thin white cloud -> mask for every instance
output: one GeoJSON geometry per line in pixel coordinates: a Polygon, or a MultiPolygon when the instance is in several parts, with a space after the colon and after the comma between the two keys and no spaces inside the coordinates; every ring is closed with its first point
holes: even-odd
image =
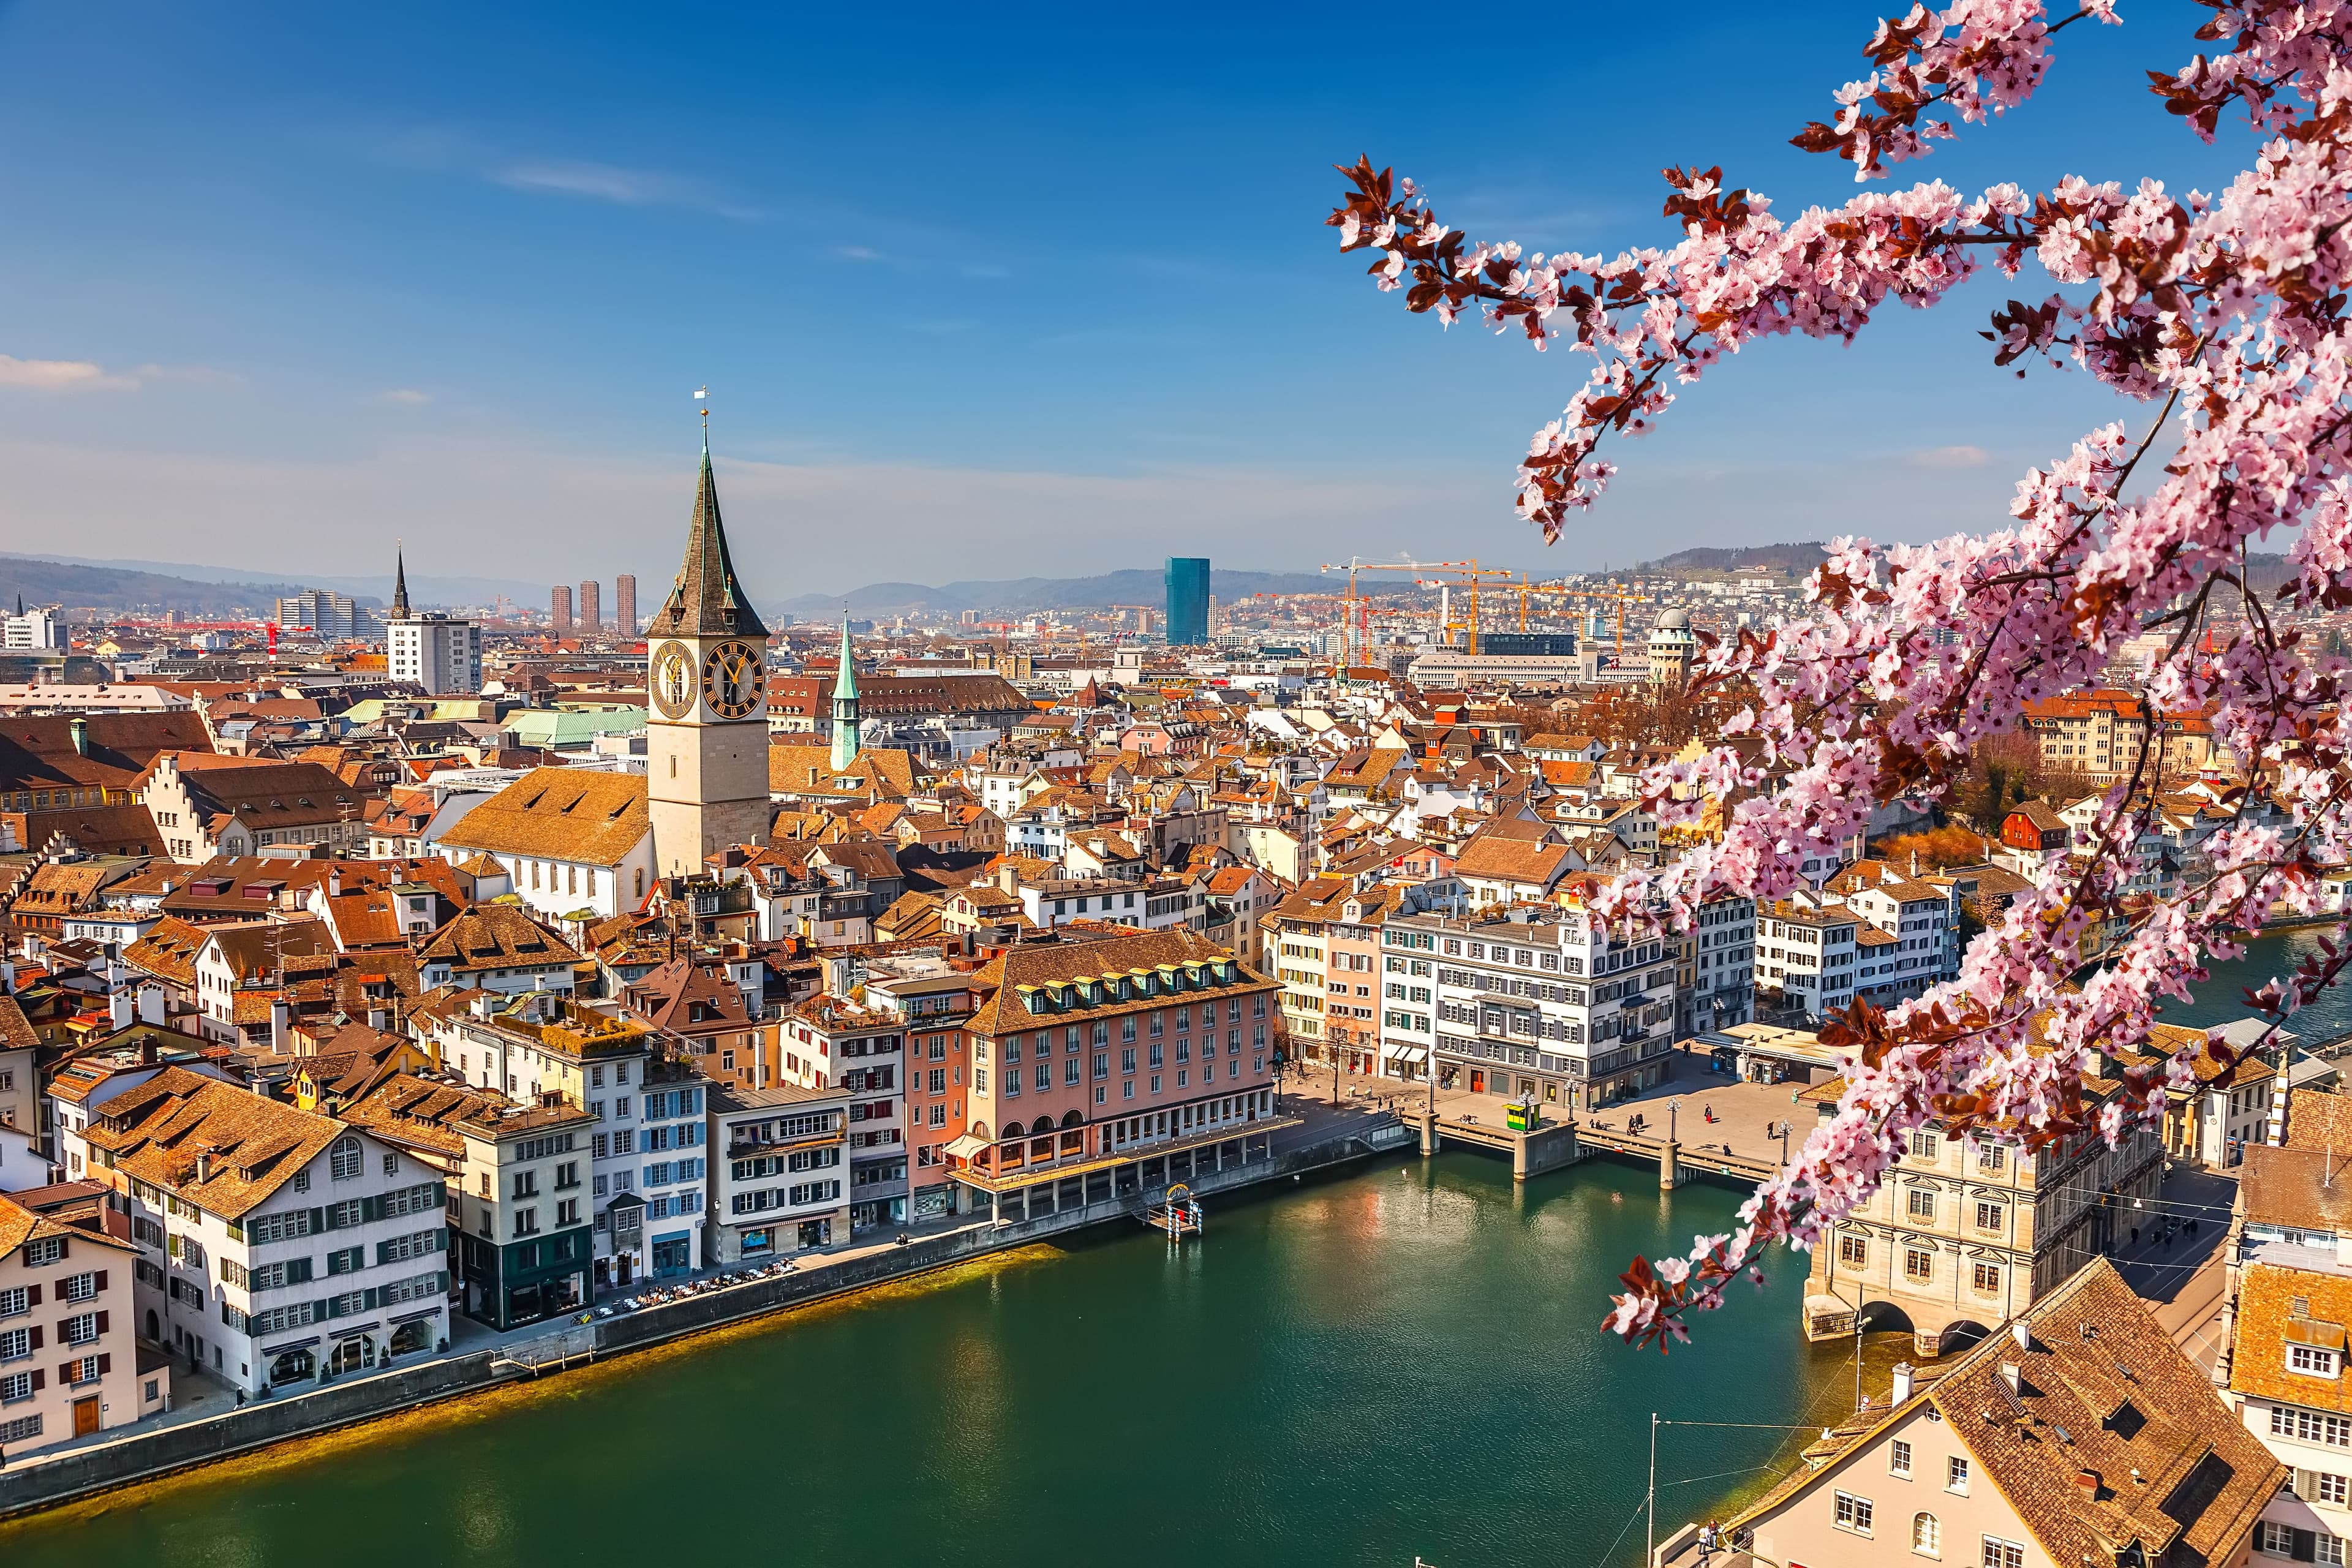
{"type": "Polygon", "coordinates": [[[557,194],[630,206],[670,206],[694,209],[744,221],[760,216],[756,210],[719,198],[699,181],[663,173],[579,160],[523,159],[495,165],[485,173],[490,182],[513,190],[557,194]]]}
{"type": "Polygon", "coordinates": [[[394,388],[384,391],[381,395],[383,401],[402,405],[415,406],[426,405],[432,401],[430,395],[418,390],[408,388],[394,388]]]}
{"type": "Polygon", "coordinates": [[[124,390],[137,388],[141,380],[137,373],[110,373],[93,362],[53,360],[27,360],[0,353],[0,386],[45,391],[124,390]]]}
{"type": "Polygon", "coordinates": [[[152,363],[111,371],[93,362],[20,359],[0,353],[0,387],[46,391],[134,390],[150,383],[163,381],[229,385],[241,379],[232,374],[205,367],[173,367],[152,363]]]}
{"type": "Polygon", "coordinates": [[[1982,447],[1971,445],[1952,445],[1917,451],[1911,454],[1909,460],[1915,466],[1937,469],[1952,469],[1983,468],[1991,462],[1990,454],[1982,447]]]}
{"type": "Polygon", "coordinates": [[[881,252],[868,247],[853,245],[837,247],[835,253],[841,259],[864,262],[879,262],[885,259],[881,252]]]}

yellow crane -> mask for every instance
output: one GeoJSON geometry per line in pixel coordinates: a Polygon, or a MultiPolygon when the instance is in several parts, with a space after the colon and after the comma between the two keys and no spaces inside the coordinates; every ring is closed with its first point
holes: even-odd
{"type": "Polygon", "coordinates": [[[1518,594],[1518,630],[1527,631],[1529,597],[1533,595],[1547,595],[1560,597],[1615,602],[1615,639],[1617,655],[1622,658],[1623,655],[1625,605],[1629,603],[1642,603],[1640,596],[1613,586],[1606,589],[1586,589],[1564,583],[1532,583],[1522,577],[1514,586],[1518,594]]]}
{"type": "Polygon", "coordinates": [[[1481,579],[1507,580],[1513,574],[1501,569],[1483,569],[1475,559],[1446,563],[1391,562],[1370,562],[1352,556],[1347,563],[1325,563],[1320,570],[1326,574],[1344,570],[1349,574],[1348,597],[1351,605],[1344,658],[1346,662],[1352,665],[1362,651],[1362,641],[1368,631],[1369,613],[1357,587],[1359,573],[1405,573],[1414,574],[1417,586],[1449,585],[1443,579],[1465,580],[1471,597],[1469,652],[1477,652],[1478,584],[1481,579]],[[1423,580],[1422,574],[1438,574],[1437,579],[1423,580]]]}

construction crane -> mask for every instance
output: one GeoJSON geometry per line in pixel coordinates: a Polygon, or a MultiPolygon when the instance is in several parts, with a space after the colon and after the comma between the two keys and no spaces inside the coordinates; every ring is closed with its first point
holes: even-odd
{"type": "Polygon", "coordinates": [[[1346,663],[1352,665],[1362,651],[1362,640],[1369,633],[1369,613],[1358,590],[1359,573],[1403,573],[1414,574],[1416,586],[1431,585],[1419,575],[1427,573],[1466,581],[1471,597],[1469,652],[1477,652],[1478,584],[1481,579],[1507,579],[1512,574],[1497,569],[1483,569],[1475,559],[1444,563],[1421,563],[1411,560],[1384,563],[1367,562],[1357,556],[1345,563],[1325,563],[1320,570],[1327,574],[1345,569],[1349,575],[1348,598],[1355,607],[1349,625],[1349,636],[1342,655],[1346,663]]]}
{"type": "Polygon", "coordinates": [[[1624,651],[1624,607],[1627,603],[1643,603],[1640,597],[1621,588],[1587,589],[1562,583],[1530,583],[1523,577],[1514,585],[1519,597],[1517,628],[1524,633],[1528,628],[1528,602],[1531,595],[1547,595],[1566,598],[1615,601],[1615,639],[1617,655],[1622,658],[1624,651]]]}

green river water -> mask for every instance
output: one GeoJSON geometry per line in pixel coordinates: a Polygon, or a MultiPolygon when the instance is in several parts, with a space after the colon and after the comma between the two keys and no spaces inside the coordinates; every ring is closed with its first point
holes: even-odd
{"type": "MultiPolygon", "coordinates": [[[[1748,1289],[1671,1358],[1633,1352],[1596,1332],[1615,1274],[1632,1256],[1727,1226],[1738,1195],[1704,1184],[1662,1197],[1649,1170],[1599,1161],[1514,1188],[1506,1164],[1462,1152],[1222,1202],[1203,1237],[1175,1247],[1144,1230],[1108,1230],[812,1310],[116,1495],[0,1531],[5,1568],[151,1564],[241,1568],[668,1563],[1222,1564],[1625,1565],[1639,1562],[1650,1411],[1685,1420],[1819,1424],[1851,1406],[1851,1349],[1804,1346],[1796,1326],[1801,1260],[1782,1258],[1769,1290],[1748,1289]]],[[[1660,1455],[1662,1524],[1671,1527],[1758,1483],[1800,1435],[1774,1429],[1666,1427],[1660,1455]]]]}

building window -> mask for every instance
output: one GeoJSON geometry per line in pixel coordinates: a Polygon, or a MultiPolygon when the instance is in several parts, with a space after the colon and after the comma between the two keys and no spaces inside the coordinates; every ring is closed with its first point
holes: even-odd
{"type": "Polygon", "coordinates": [[[2288,1346],[2288,1366],[2291,1371],[2321,1377],[2334,1377],[2336,1373],[2336,1352],[2331,1349],[2299,1344],[2288,1346]]]}
{"type": "Polygon", "coordinates": [[[2000,1265],[1985,1262],[1976,1262],[1972,1268],[1972,1287],[1977,1293],[1987,1295],[1998,1294],[2000,1289],[2001,1270],[2000,1265]]]}
{"type": "Polygon", "coordinates": [[[1857,1236],[1842,1236],[1839,1244],[1839,1259],[1842,1264],[1856,1268],[1866,1267],[1868,1256],[1867,1238],[1857,1236]]]}
{"type": "Polygon", "coordinates": [[[1906,1212],[1912,1218],[1932,1222],[1936,1213],[1936,1193],[1930,1189],[1915,1187],[1907,1190],[1906,1202],[1906,1212]]]}
{"type": "Polygon", "coordinates": [[[1929,1557],[1939,1557],[1939,1525],[1934,1515],[1921,1511],[1914,1517],[1911,1547],[1915,1553],[1929,1557]]]}
{"type": "Polygon", "coordinates": [[[363,1154],[360,1141],[354,1137],[347,1137],[335,1143],[331,1158],[331,1177],[336,1181],[354,1180],[363,1173],[363,1154]]]}
{"type": "Polygon", "coordinates": [[[1906,1280],[1916,1283],[1926,1283],[1932,1279],[1932,1253],[1916,1247],[1905,1249],[1905,1274],[1906,1280]]]}
{"type": "Polygon", "coordinates": [[[1981,1568],[2024,1568],[2025,1548],[2021,1543],[1985,1535],[1982,1539],[1981,1568]]]}
{"type": "Polygon", "coordinates": [[[1872,1534],[1873,1503],[1868,1500],[1841,1490],[1834,1493],[1834,1521],[1838,1527],[1865,1536],[1872,1534]]]}
{"type": "Polygon", "coordinates": [[[1966,1458],[1954,1456],[1948,1460],[1947,1489],[1958,1495],[1968,1495],[1969,1489],[1969,1462],[1966,1458]]]}
{"type": "Polygon", "coordinates": [[[2263,1519],[2258,1525],[2255,1543],[2258,1551],[2267,1555],[2288,1557],[2293,1556],[2293,1529],[2282,1522],[2263,1519]]]}
{"type": "Polygon", "coordinates": [[[1908,1478],[1912,1475],[1913,1454],[1912,1445],[1907,1441],[1898,1439],[1892,1442],[1890,1448],[1890,1472],[1898,1477],[1908,1478]]]}
{"type": "Polygon", "coordinates": [[[1976,1224],[1979,1230],[1997,1232],[2001,1229],[2005,1216],[2005,1207],[2001,1204],[1980,1201],[1976,1205],[1976,1224]]]}

